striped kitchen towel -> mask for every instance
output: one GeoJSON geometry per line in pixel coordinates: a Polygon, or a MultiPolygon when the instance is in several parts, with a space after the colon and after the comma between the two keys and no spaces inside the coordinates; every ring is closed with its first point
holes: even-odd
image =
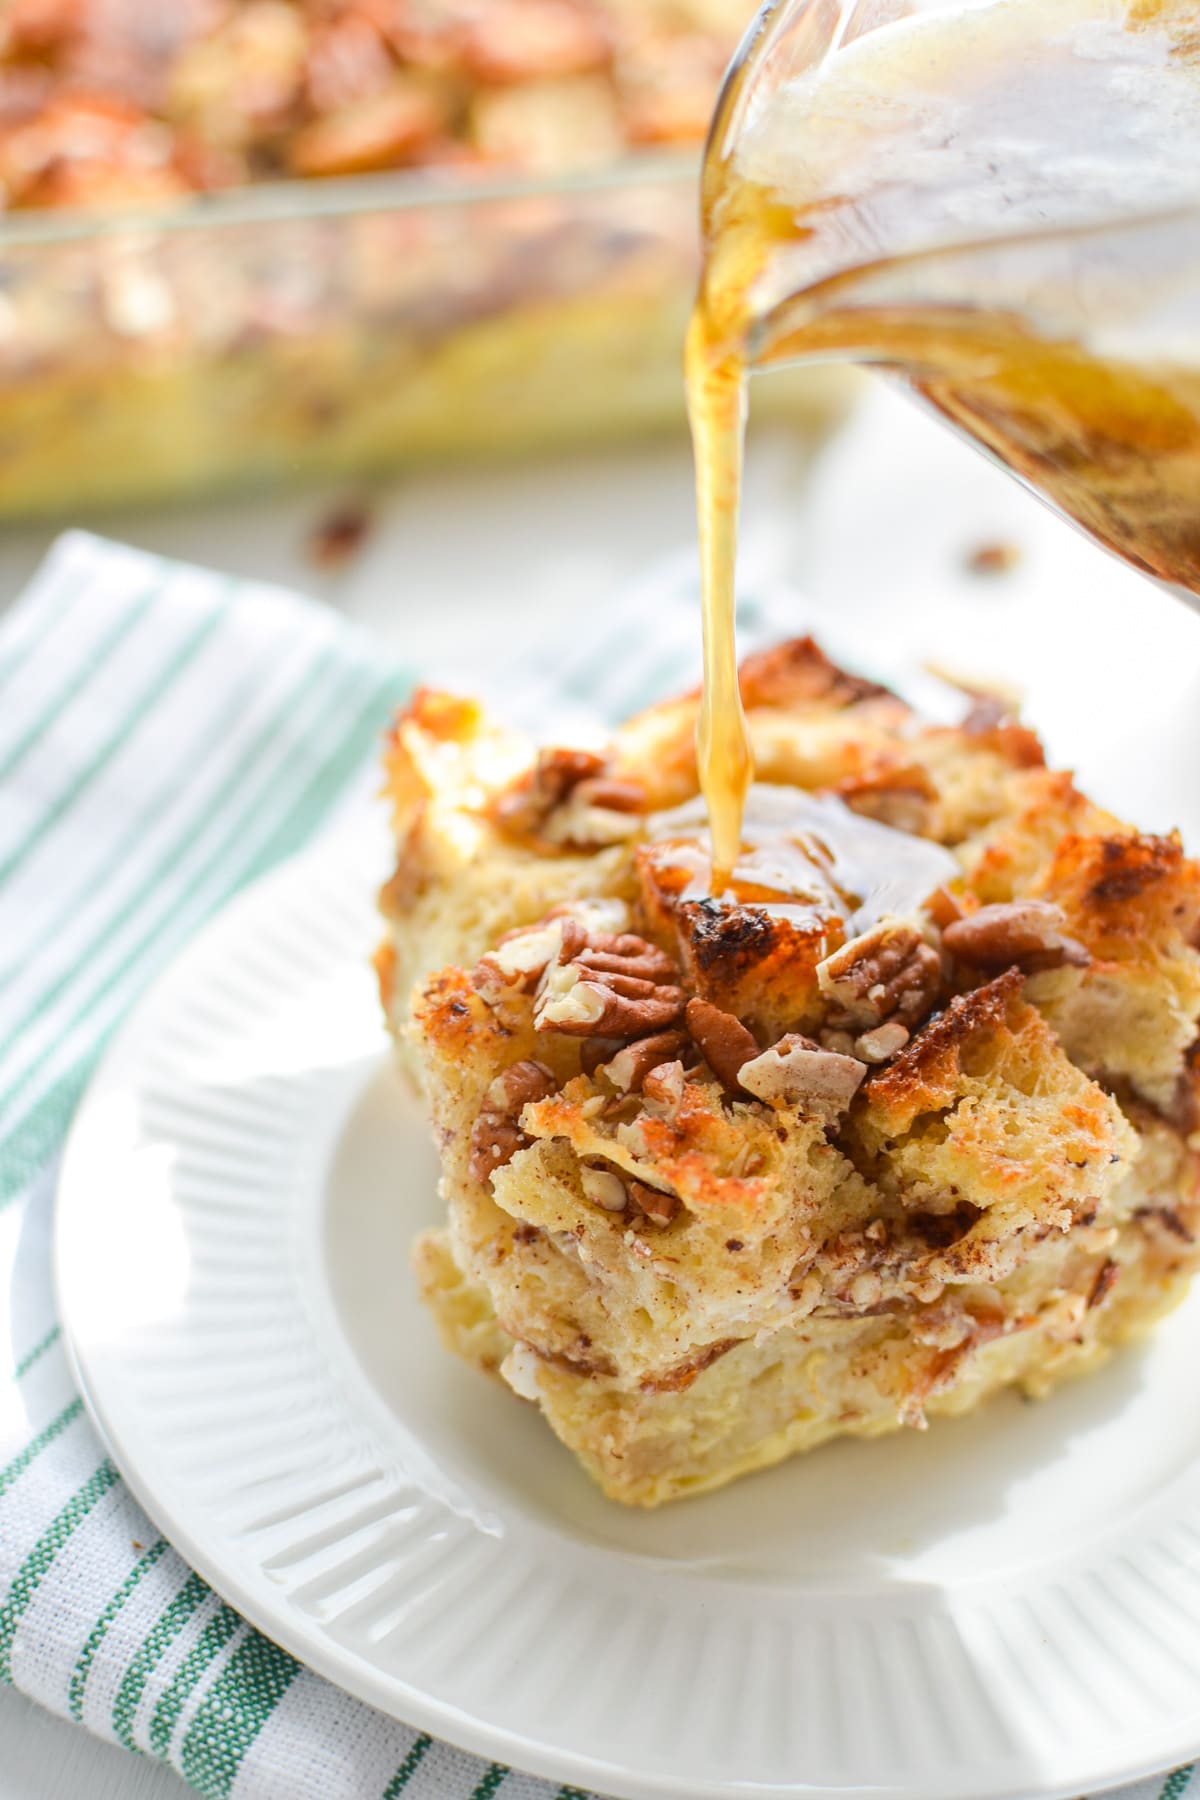
{"type": "MultiPolygon", "coordinates": [[[[375,1713],[315,1677],[249,1627],[178,1558],[124,1489],[73,1392],[55,1317],[48,1256],[54,1164],[75,1105],[106,1042],[147,983],[219,905],[369,788],[376,735],[408,684],[363,638],[318,606],[253,583],[239,583],[72,533],[0,628],[0,1679],[133,1752],[170,1763],[201,1795],[250,1800],[588,1800],[584,1796],[475,1759],[375,1713]]],[[[614,716],[696,674],[695,604],[689,555],[604,615],[602,645],[570,623],[570,645],[545,646],[518,666],[491,666],[479,684],[502,696],[508,713],[541,725],[597,707],[614,716]]],[[[1128,1791],[1127,1800],[1180,1800],[1200,1783],[1185,1770],[1128,1791]]],[[[750,640],[778,624],[769,600],[743,619],[750,640]]]]}

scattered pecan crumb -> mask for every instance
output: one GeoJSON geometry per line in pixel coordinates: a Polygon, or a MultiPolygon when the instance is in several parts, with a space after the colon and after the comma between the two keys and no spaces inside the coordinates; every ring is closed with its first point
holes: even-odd
{"type": "Polygon", "coordinates": [[[732,1237],[725,1242],[725,1249],[732,1253],[741,1252],[744,1248],[744,1241],[735,1237],[732,1237]]]}
{"type": "Polygon", "coordinates": [[[1029,974],[1066,965],[1083,967],[1091,961],[1088,951],[1066,933],[1067,917],[1057,905],[1037,900],[1025,899],[982,906],[978,911],[947,926],[943,934],[944,948],[961,961],[986,970],[1017,966],[1029,974]]]}
{"type": "Polygon", "coordinates": [[[534,1060],[524,1060],[513,1065],[493,1081],[486,1094],[472,1132],[469,1165],[472,1178],[486,1185],[495,1170],[507,1164],[517,1152],[531,1142],[517,1123],[525,1104],[545,1098],[555,1091],[555,1080],[550,1070],[534,1060]]]}
{"type": "Polygon", "coordinates": [[[750,1031],[733,1015],[701,999],[695,998],[687,1003],[686,1022],[692,1037],[711,1068],[728,1092],[735,1093],[740,1090],[739,1075],[742,1066],[759,1055],[757,1042],[750,1031]]]}
{"type": "Polygon", "coordinates": [[[325,571],[339,570],[351,561],[364,546],[373,528],[374,520],[370,510],[363,502],[349,501],[334,508],[314,527],[307,541],[307,555],[314,566],[325,571]]]}
{"type": "Polygon", "coordinates": [[[973,575],[990,576],[1007,573],[1019,564],[1023,554],[1020,546],[1010,541],[992,540],[979,543],[966,555],[966,566],[973,575]]]}

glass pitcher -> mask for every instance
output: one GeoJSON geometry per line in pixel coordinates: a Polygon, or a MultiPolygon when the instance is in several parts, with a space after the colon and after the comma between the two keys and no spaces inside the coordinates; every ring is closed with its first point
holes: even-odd
{"type": "Polygon", "coordinates": [[[702,204],[706,254],[700,297],[711,337],[753,368],[799,359],[849,359],[893,371],[958,429],[1109,549],[1188,597],[1200,595],[1200,0],[771,0],[756,18],[726,78],[707,148],[702,204]]]}

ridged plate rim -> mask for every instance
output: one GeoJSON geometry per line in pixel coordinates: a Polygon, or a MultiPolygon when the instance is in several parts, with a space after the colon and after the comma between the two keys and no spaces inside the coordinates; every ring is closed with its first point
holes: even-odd
{"type": "MultiPolygon", "coordinates": [[[[634,1735],[617,1706],[604,1718],[608,1755],[522,1697],[519,1668],[489,1670],[479,1696],[454,1699],[409,1656],[401,1672],[362,1646],[351,1648],[270,1577],[267,1547],[256,1551],[220,1518],[219,1505],[184,1476],[183,1449],[162,1441],[163,1407],[189,1405],[195,1396],[169,1368],[156,1398],[146,1399],[145,1338],[126,1328],[97,1291],[97,1231],[119,1231],[176,1205],[165,1177],[156,1192],[152,1156],[165,1147],[185,1165],[184,1133],[175,1143],[135,1136],[128,1162],[112,1156],[106,1117],[128,1105],[147,1105],[170,1068],[170,1045],[215,1029],[218,1049],[225,1029],[220,1009],[297,1004],[296,985],[310,978],[325,992],[360,984],[381,844],[376,829],[355,826],[271,873],[219,914],[148,994],[109,1050],[79,1112],[61,1169],[54,1247],[59,1303],[69,1359],[86,1406],[135,1496],[183,1555],[227,1601],[292,1655],[365,1702],[470,1751],[558,1781],[634,1800],[807,1800],[871,1793],[876,1800],[1050,1800],[1106,1789],[1188,1760],[1200,1750],[1200,1460],[1105,1539],[1009,1591],[987,1576],[938,1593],[937,1603],[912,1614],[910,1597],[836,1586],[771,1593],[761,1579],[717,1582],[676,1566],[664,1573],[607,1545],[576,1545],[532,1521],[502,1518],[499,1535],[513,1593],[525,1577],[543,1600],[560,1576],[572,1617],[557,1620],[567,1664],[582,1638],[578,1607],[590,1609],[591,1629],[612,1607],[611,1590],[664,1593],[678,1612],[650,1630],[649,1600],[641,1597],[628,1649],[650,1659],[700,1619],[692,1689],[658,1695],[666,1727],[642,1720],[642,1729],[669,1730],[671,1763],[639,1764],[634,1735]],[[991,1634],[1007,1646],[1011,1674],[1047,1631],[1047,1615],[1067,1641],[1069,1619],[1082,1622],[1090,1673],[1111,1695],[1121,1689],[1121,1632],[1136,1673],[1123,1678],[1133,1692],[1142,1678],[1148,1638],[1163,1652],[1161,1620],[1169,1616],[1172,1667],[1194,1664],[1187,1702],[1119,1747],[1089,1749],[1077,1726],[1066,1749],[1008,1775],[969,1743],[952,1764],[913,1761],[914,1725],[904,1706],[926,1707],[925,1725],[946,1732],[948,1708],[980,1703],[976,1653],[957,1666],[953,1651],[991,1634]],[[806,1783],[793,1764],[752,1778],[714,1771],[704,1759],[705,1689],[728,1673],[722,1639],[737,1630],[752,1648],[756,1689],[740,1673],[750,1713],[780,1704],[780,1670],[770,1657],[772,1642],[794,1674],[798,1646],[808,1658],[803,1691],[826,1695],[843,1725],[859,1684],[876,1693],[888,1718],[877,1726],[909,1757],[904,1779],[866,1779],[847,1762],[806,1783]],[[283,949],[303,939],[315,958],[290,990],[283,949]],[[263,988],[237,972],[245,958],[271,972],[263,988]],[[907,1632],[920,1650],[915,1667],[901,1650],[907,1632]],[[150,1153],[149,1178],[131,1158],[150,1153]],[[1119,1633],[1101,1644],[1103,1621],[1119,1633]]],[[[281,1277],[279,1341],[314,1371],[311,1404],[320,1408],[334,1447],[364,1448],[386,1473],[409,1453],[386,1439],[375,1395],[358,1385],[345,1341],[309,1342],[329,1324],[304,1288],[321,1248],[301,1212],[273,1216],[293,1165],[268,1164],[259,1250],[281,1277]],[[309,1229],[308,1241],[297,1248],[293,1230],[309,1229]]],[[[421,1466],[420,1455],[402,1471],[425,1536],[414,1555],[449,1542],[451,1582],[477,1563],[495,1581],[496,1513],[421,1466]]],[[[330,1154],[361,1090],[334,1064],[299,1123],[318,1202],[330,1154]]],[[[439,1629],[462,1643],[489,1593],[500,1624],[510,1622],[487,1584],[454,1592],[439,1629]]],[[[185,1361],[200,1355],[195,1305],[167,1320],[163,1344],[185,1361]]],[[[237,1310],[237,1284],[201,1274],[201,1296],[237,1310]]],[[[317,1473],[316,1445],[300,1435],[287,1447],[301,1469],[317,1473]]],[[[170,1275],[156,1265],[153,1239],[144,1276],[170,1275]]],[[[193,1122],[202,1141],[207,1114],[198,1108],[193,1122]]]]}

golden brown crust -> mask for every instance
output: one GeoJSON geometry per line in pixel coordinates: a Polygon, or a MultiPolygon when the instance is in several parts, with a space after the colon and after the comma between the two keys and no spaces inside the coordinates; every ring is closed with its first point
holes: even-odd
{"type": "Polygon", "coordinates": [[[1014,1037],[1037,1020],[1033,1010],[1020,1002],[1025,980],[1017,969],[1010,969],[993,981],[951,1001],[945,1011],[933,1018],[888,1067],[868,1080],[861,1099],[888,1136],[907,1132],[918,1115],[945,1107],[957,1092],[966,1058],[985,1041],[1002,1032],[1014,1037]]]}
{"type": "Polygon", "coordinates": [[[1133,835],[1083,837],[1073,834],[1064,837],[1035,887],[1039,893],[1050,896],[1062,907],[1094,955],[1103,960],[1127,961],[1155,955],[1165,943],[1181,942],[1195,949],[1200,929],[1200,867],[1186,857],[1177,833],[1169,837],[1133,835]]]}
{"type": "MultiPolygon", "coordinates": [[[[450,1340],[527,1396],[615,1498],[647,1504],[712,1485],[843,1432],[878,1432],[967,1408],[1006,1383],[1037,1392],[1086,1369],[1179,1297],[1200,1255],[1200,1155],[1188,1143],[1200,1087],[1200,872],[1173,838],[1140,837],[1091,804],[1012,719],[980,716],[960,730],[922,727],[900,703],[836,670],[804,639],[750,670],[751,721],[774,782],[839,792],[893,829],[850,821],[859,850],[885,844],[899,867],[913,825],[955,852],[902,915],[860,916],[835,852],[799,848],[821,810],[761,811],[732,892],[714,902],[695,810],[638,820],[630,840],[576,849],[498,824],[493,798],[535,765],[534,755],[467,708],[424,695],[401,721],[391,750],[401,852],[385,901],[393,953],[377,963],[393,1024],[414,1050],[442,1151],[448,1230],[440,1249],[421,1249],[422,1282],[450,1340]],[[536,1064],[546,1073],[508,1105],[504,1076],[536,1064]],[[769,819],[804,816],[781,856],[769,819]],[[665,984],[667,1017],[637,1008],[665,984]],[[418,981],[408,1030],[406,983],[418,981]],[[609,979],[622,1005],[601,1005],[609,979]]],[[[600,769],[643,784],[650,805],[694,799],[693,696],[632,721],[600,769]]]]}

